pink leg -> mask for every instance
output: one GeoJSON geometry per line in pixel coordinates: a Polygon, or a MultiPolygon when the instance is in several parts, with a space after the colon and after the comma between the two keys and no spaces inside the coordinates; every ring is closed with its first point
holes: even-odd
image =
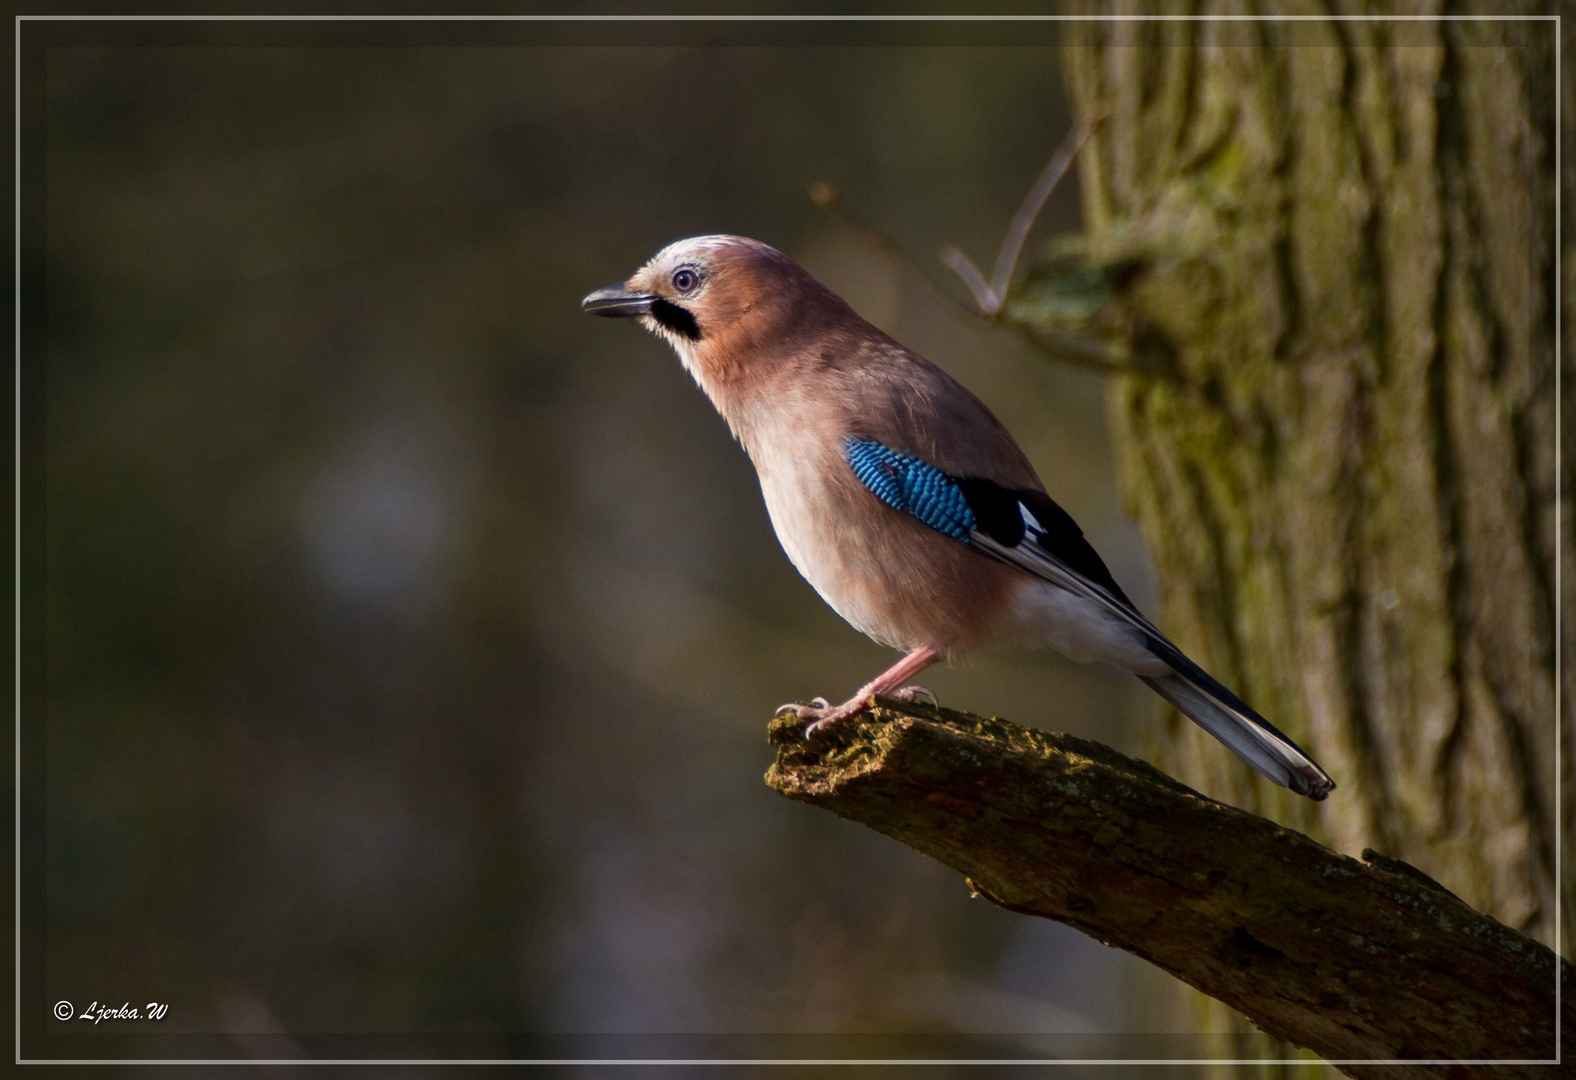
{"type": "Polygon", "coordinates": [[[804,718],[813,718],[814,722],[805,729],[807,737],[820,729],[848,718],[870,707],[875,696],[889,694],[901,686],[910,678],[942,658],[943,650],[927,645],[912,650],[891,667],[861,688],[848,701],[836,706],[806,706],[802,705],[784,706],[804,718]]]}

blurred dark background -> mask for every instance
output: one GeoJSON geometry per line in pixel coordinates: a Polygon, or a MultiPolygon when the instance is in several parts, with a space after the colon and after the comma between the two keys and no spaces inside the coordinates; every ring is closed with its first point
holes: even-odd
{"type": "MultiPolygon", "coordinates": [[[[988,265],[1019,199],[1069,125],[1052,47],[653,48],[54,47],[47,61],[47,990],[50,1001],[168,1001],[167,1030],[313,1032],[463,1033],[485,1054],[512,1033],[993,1032],[1032,1055],[1055,1033],[1088,1034],[1114,1055],[1131,1033],[1187,1029],[1153,1002],[1160,975],[1070,930],[973,901],[958,875],[873,833],[770,793],[765,723],[780,701],[845,694],[893,659],[827,610],[777,549],[747,460],[665,346],[632,326],[584,317],[580,296],[626,276],[665,242],[703,232],[747,233],[788,251],[878,325],[954,373],[997,411],[1135,598],[1152,606],[1153,587],[1110,471],[1099,378],[1050,363],[1011,335],[978,331],[933,300],[891,259],[805,197],[823,179],[927,263],[950,241],[988,265]]],[[[924,677],[946,704],[1141,750],[1159,712],[1137,682],[1042,654],[1002,652],[924,677]]],[[[1078,227],[1071,180],[1045,210],[1036,237],[1078,227]]]]}

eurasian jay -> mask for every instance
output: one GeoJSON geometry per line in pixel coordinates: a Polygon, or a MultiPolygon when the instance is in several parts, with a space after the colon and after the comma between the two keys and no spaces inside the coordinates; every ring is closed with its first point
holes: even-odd
{"type": "Polygon", "coordinates": [[[1050,646],[1077,662],[1100,660],[1137,676],[1271,781],[1319,801],[1336,785],[1301,748],[1178,650],[1129,600],[1072,518],[1050,498],[1022,450],[986,406],[946,373],[875,328],[785,254],[754,239],[716,234],[679,241],[663,249],[623,284],[592,292],[581,306],[600,316],[631,317],[668,342],[754,462],[775,534],[793,564],[834,610],[861,632],[905,656],[842,703],[784,706],[811,722],[806,735],[853,716],[945,656],[980,644],[1008,641],[1050,646]]]}

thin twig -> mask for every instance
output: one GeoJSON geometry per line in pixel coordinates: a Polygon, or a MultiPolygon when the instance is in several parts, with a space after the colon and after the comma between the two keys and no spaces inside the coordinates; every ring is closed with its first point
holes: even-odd
{"type": "Polygon", "coordinates": [[[964,304],[933,279],[925,268],[902,248],[891,236],[862,217],[848,204],[838,189],[829,183],[818,181],[810,186],[809,193],[812,202],[835,215],[864,236],[877,247],[897,259],[935,297],[976,324],[988,321],[980,312],[964,304]]]}
{"type": "Polygon", "coordinates": [[[992,316],[999,307],[990,285],[986,281],[979,270],[962,250],[954,245],[948,245],[940,254],[941,261],[955,272],[970,290],[981,312],[992,316]]]}
{"type": "Polygon", "coordinates": [[[995,319],[1003,308],[1012,276],[1025,241],[1045,203],[1070,166],[1071,162],[1106,114],[1102,109],[1080,121],[1066,136],[1025,196],[1004,237],[991,279],[988,283],[973,262],[958,247],[950,246],[942,252],[941,260],[964,281],[973,295],[984,318],[995,319]]]}
{"type": "MultiPolygon", "coordinates": [[[[827,182],[815,182],[808,191],[812,202],[834,214],[903,264],[932,295],[976,324],[998,324],[1010,281],[1025,241],[1045,203],[1077,154],[1107,113],[1101,108],[1078,123],[1066,136],[1025,197],[1006,234],[990,282],[961,249],[951,244],[940,253],[941,261],[963,281],[978,307],[972,310],[934,280],[923,266],[901,247],[892,236],[865,219],[850,206],[837,188],[827,182]]],[[[1016,327],[1023,338],[1043,353],[1082,367],[1109,373],[1129,369],[1131,356],[1111,344],[1037,330],[1024,324],[1016,327]]]]}
{"type": "Polygon", "coordinates": [[[1100,112],[1083,119],[1066,136],[1040,175],[1027,193],[1004,238],[991,281],[991,291],[996,301],[996,308],[989,314],[995,314],[1004,302],[1008,286],[1026,238],[1048,198],[1065,174],[1075,156],[1106,114],[1100,112]]]}

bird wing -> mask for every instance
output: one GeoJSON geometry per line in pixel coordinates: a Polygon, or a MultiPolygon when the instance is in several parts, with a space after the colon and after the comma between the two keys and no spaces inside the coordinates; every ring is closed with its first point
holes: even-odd
{"type": "MultiPolygon", "coordinates": [[[[955,476],[917,456],[900,452],[875,439],[851,436],[844,441],[844,459],[860,482],[886,505],[910,515],[944,535],[969,544],[990,557],[1023,570],[1097,604],[1186,660],[1126,597],[1070,515],[1040,490],[1013,491],[989,479],[955,476]]],[[[1171,656],[1161,655],[1171,665],[1171,656]]]]}
{"type": "Polygon", "coordinates": [[[994,559],[1017,568],[1088,601],[1140,633],[1149,651],[1174,671],[1173,675],[1145,678],[1145,682],[1269,779],[1319,800],[1335,786],[1328,776],[1288,737],[1185,655],[1126,597],[1072,518],[1041,490],[1010,490],[991,480],[954,476],[915,455],[902,453],[874,439],[850,437],[844,443],[844,458],[860,482],[884,503],[994,559]]]}

